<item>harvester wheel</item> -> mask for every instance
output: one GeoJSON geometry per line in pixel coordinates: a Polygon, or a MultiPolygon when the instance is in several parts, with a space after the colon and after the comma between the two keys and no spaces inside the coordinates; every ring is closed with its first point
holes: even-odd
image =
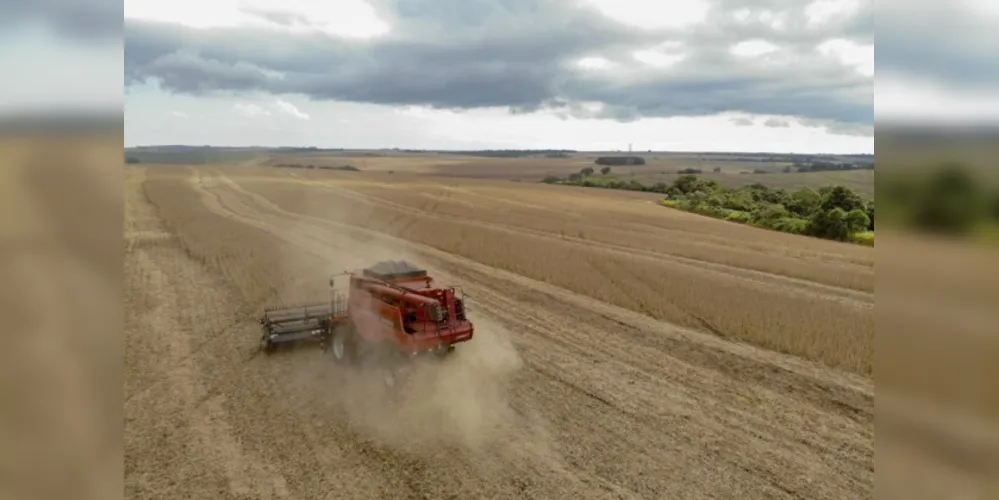
{"type": "Polygon", "coordinates": [[[448,344],[448,345],[437,348],[434,353],[438,359],[445,359],[452,355],[455,350],[455,346],[452,344],[448,344]]]}
{"type": "Polygon", "coordinates": [[[356,344],[353,328],[346,326],[340,326],[335,328],[331,336],[329,349],[334,360],[340,364],[349,364],[354,361],[356,344]]]}
{"type": "Polygon", "coordinates": [[[269,331],[268,333],[264,328],[260,341],[260,349],[267,354],[272,353],[275,349],[274,343],[270,339],[269,331]]]}

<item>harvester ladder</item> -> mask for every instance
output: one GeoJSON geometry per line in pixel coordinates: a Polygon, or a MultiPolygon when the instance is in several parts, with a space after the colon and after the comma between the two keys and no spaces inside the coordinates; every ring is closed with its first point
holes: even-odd
{"type": "Polygon", "coordinates": [[[331,291],[330,307],[332,316],[337,317],[342,317],[347,315],[348,305],[348,299],[346,293],[342,291],[335,290],[331,291]]]}

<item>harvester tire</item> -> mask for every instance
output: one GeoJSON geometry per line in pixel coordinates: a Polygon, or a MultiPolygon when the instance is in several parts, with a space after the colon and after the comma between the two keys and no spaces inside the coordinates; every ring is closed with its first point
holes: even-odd
{"type": "Polygon", "coordinates": [[[338,364],[346,365],[351,364],[355,361],[357,344],[354,330],[351,326],[343,325],[334,329],[331,336],[329,350],[332,357],[338,364]]]}
{"type": "Polygon", "coordinates": [[[259,348],[266,354],[270,354],[274,351],[276,346],[271,342],[269,332],[267,332],[265,328],[261,336],[259,348]]]}
{"type": "Polygon", "coordinates": [[[436,349],[434,353],[437,359],[441,360],[446,359],[452,355],[455,350],[455,346],[452,344],[448,344],[450,345],[440,347],[440,348],[436,349]]]}

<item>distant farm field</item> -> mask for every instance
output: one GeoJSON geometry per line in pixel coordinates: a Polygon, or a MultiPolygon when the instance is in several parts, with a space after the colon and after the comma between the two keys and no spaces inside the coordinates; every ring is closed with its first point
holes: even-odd
{"type": "MultiPolygon", "coordinates": [[[[699,178],[717,181],[722,187],[735,188],[756,184],[793,191],[802,188],[818,189],[827,186],[841,185],[868,199],[873,199],[875,190],[875,172],[871,170],[779,173],[762,174],[758,173],[716,173],[712,172],[697,174],[699,178]]],[[[652,185],[659,182],[672,183],[680,174],[661,174],[651,173],[634,175],[635,179],[647,185],[652,185]]]]}
{"type": "MultiPolygon", "coordinates": [[[[623,155],[627,153],[603,153],[591,152],[567,154],[563,157],[548,157],[541,155],[518,157],[493,157],[472,153],[413,152],[386,150],[309,151],[254,148],[206,148],[169,147],[126,150],[126,156],[145,164],[231,164],[338,168],[348,165],[361,171],[428,174],[455,178],[494,179],[535,182],[551,176],[564,178],[587,167],[599,170],[601,166],[594,163],[597,157],[623,155]]],[[[772,187],[791,190],[803,187],[816,189],[830,185],[842,185],[870,199],[874,194],[874,171],[866,170],[785,173],[784,169],[792,164],[787,157],[780,155],[744,155],[720,153],[688,153],[646,152],[634,154],[644,160],[646,164],[614,166],[605,177],[627,181],[633,179],[649,186],[659,182],[671,183],[686,169],[701,170],[699,177],[719,182],[722,186],[733,188],[759,183],[772,187]]],[[[829,156],[826,160],[868,162],[874,159],[829,156]]]]}
{"type": "MultiPolygon", "coordinates": [[[[427,154],[371,156],[346,154],[342,155],[286,155],[267,159],[268,164],[292,164],[317,167],[350,165],[364,171],[432,174],[447,177],[514,180],[529,182],[539,181],[549,176],[565,177],[587,167],[599,170],[601,166],[594,164],[595,154],[579,154],[564,158],[486,158],[456,155],[427,154]]],[[[704,179],[717,181],[724,187],[739,187],[757,183],[790,190],[805,187],[816,189],[830,185],[843,185],[866,197],[874,197],[874,170],[782,173],[787,163],[724,161],[714,158],[702,159],[688,155],[663,153],[658,155],[646,155],[646,165],[614,166],[606,177],[625,180],[634,179],[647,185],[663,182],[672,183],[686,169],[697,169],[704,172],[696,175],[704,179]],[[755,169],[766,173],[753,173],[755,169]]]]}

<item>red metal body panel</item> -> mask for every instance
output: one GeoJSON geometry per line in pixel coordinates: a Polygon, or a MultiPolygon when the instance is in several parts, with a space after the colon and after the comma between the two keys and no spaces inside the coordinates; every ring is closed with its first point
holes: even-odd
{"type": "Polygon", "coordinates": [[[361,282],[361,288],[372,294],[395,298],[401,301],[416,305],[439,305],[439,300],[419,294],[413,291],[388,286],[368,281],[370,282],[361,282]]]}
{"type": "Polygon", "coordinates": [[[367,342],[392,342],[398,350],[405,352],[415,352],[470,340],[474,333],[474,326],[464,315],[464,307],[458,306],[461,300],[453,287],[436,287],[431,277],[425,276],[395,280],[382,280],[351,274],[349,285],[346,316],[334,320],[348,320],[353,324],[358,335],[367,342]]]}

